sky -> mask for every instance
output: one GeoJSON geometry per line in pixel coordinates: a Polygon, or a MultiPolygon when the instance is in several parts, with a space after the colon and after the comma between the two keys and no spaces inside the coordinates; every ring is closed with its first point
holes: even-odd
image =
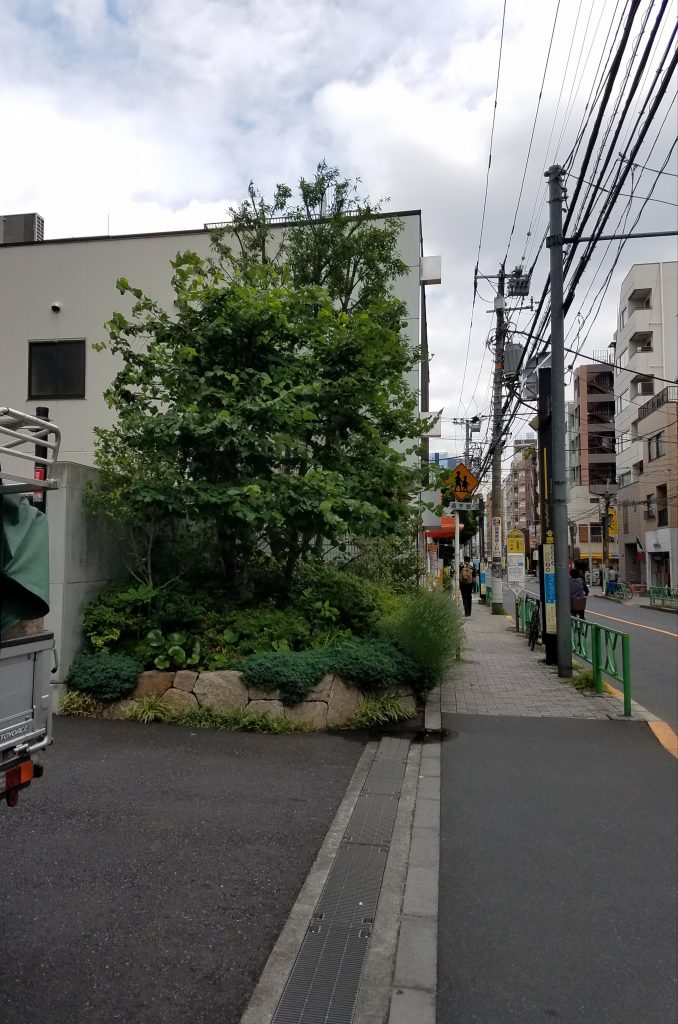
{"type": "MultiPolygon", "coordinates": [[[[310,176],[322,158],[349,177],[360,177],[363,194],[387,200],[390,211],[421,209],[425,254],[442,256],[443,284],[428,289],[429,344],[431,352],[431,409],[444,409],[442,437],[431,442],[432,450],[459,450],[461,430],[451,418],[489,413],[490,360],[484,343],[492,326],[493,282],[481,280],[471,322],[474,275],[485,203],[479,272],[494,275],[508,250],[507,270],[538,255],[547,217],[543,172],[551,163],[564,161],[580,126],[592,83],[609,48],[608,30],[621,3],[604,0],[506,0],[501,65],[495,101],[504,0],[145,0],[2,0],[0,13],[3,60],[0,66],[0,113],[5,141],[0,169],[1,213],[39,212],[45,219],[45,238],[196,228],[225,218],[228,207],[241,201],[250,180],[269,195],[276,184],[310,176]],[[485,192],[493,114],[496,118],[486,203],[485,192]]],[[[568,325],[570,345],[590,331],[584,352],[606,349],[613,337],[620,283],[633,263],[676,258],[675,238],[631,241],[621,255],[597,317],[576,318],[580,303],[584,317],[612,258],[597,253],[580,287],[568,325]]],[[[635,230],[657,231],[676,226],[676,177],[663,177],[635,230]]],[[[675,134],[675,95],[659,111],[669,117],[647,164],[659,168],[675,134]]],[[[547,277],[548,255],[543,249],[534,270],[532,294],[538,297],[547,277]]],[[[639,170],[633,180],[637,195],[644,195],[655,177],[639,170]]],[[[657,40],[658,53],[671,28],[670,14],[657,40]]],[[[675,149],[667,169],[676,173],[675,149]]],[[[641,204],[633,199],[631,219],[641,204]]]]}

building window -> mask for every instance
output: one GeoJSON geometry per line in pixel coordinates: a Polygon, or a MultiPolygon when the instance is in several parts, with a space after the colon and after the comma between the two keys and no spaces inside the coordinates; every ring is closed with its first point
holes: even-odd
{"type": "Polygon", "coordinates": [[[660,485],[656,490],[657,514],[657,526],[664,527],[668,525],[668,492],[667,485],[660,485]]]}
{"type": "Polygon", "coordinates": [[[625,487],[630,485],[632,481],[632,476],[630,470],[619,474],[617,482],[619,488],[625,487]]]}
{"type": "Polygon", "coordinates": [[[665,442],[663,432],[661,432],[648,439],[648,461],[652,461],[665,455],[666,451],[665,446],[665,442]]]}
{"type": "Polygon", "coordinates": [[[602,543],[602,525],[593,523],[590,526],[590,538],[592,543],[602,543]]]}
{"type": "Polygon", "coordinates": [[[629,406],[630,396],[628,388],[625,392],[616,398],[615,409],[616,407],[616,413],[620,414],[629,406]]]}
{"type": "Polygon", "coordinates": [[[579,525],[578,531],[579,533],[579,543],[584,544],[588,543],[588,525],[579,525]]]}
{"type": "Polygon", "coordinates": [[[85,339],[59,341],[51,340],[29,341],[28,400],[55,399],[77,399],[85,397],[85,339]]]}

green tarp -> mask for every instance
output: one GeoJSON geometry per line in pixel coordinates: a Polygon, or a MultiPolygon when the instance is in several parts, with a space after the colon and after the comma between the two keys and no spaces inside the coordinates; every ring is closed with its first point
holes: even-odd
{"type": "Polygon", "coordinates": [[[49,611],[49,554],[47,517],[31,505],[25,495],[13,494],[0,495],[0,630],[4,631],[19,621],[40,618],[49,611]]]}

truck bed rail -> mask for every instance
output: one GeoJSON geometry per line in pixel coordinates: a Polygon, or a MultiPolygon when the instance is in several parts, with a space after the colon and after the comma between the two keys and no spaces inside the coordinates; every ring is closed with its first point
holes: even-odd
{"type": "Polygon", "coordinates": [[[0,493],[18,493],[56,489],[57,481],[52,477],[54,466],[57,461],[61,439],[60,429],[52,422],[5,406],[0,406],[0,493]],[[43,479],[34,478],[35,466],[43,467],[43,479]],[[22,462],[31,463],[30,473],[19,472],[23,467],[22,462]],[[11,472],[6,468],[9,463],[18,472],[11,472]],[[40,454],[36,454],[36,444],[38,448],[40,454]],[[14,459],[20,461],[14,465],[14,459]]]}

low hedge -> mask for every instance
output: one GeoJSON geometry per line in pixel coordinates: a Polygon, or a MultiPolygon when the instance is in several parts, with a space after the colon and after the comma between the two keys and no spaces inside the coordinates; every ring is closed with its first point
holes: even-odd
{"type": "Polygon", "coordinates": [[[391,644],[382,640],[356,638],[326,650],[288,651],[258,653],[234,665],[242,674],[247,683],[269,692],[279,690],[281,701],[288,706],[302,702],[326,673],[333,673],[364,691],[379,693],[398,685],[409,685],[417,691],[427,688],[427,679],[414,662],[391,644]]]}

